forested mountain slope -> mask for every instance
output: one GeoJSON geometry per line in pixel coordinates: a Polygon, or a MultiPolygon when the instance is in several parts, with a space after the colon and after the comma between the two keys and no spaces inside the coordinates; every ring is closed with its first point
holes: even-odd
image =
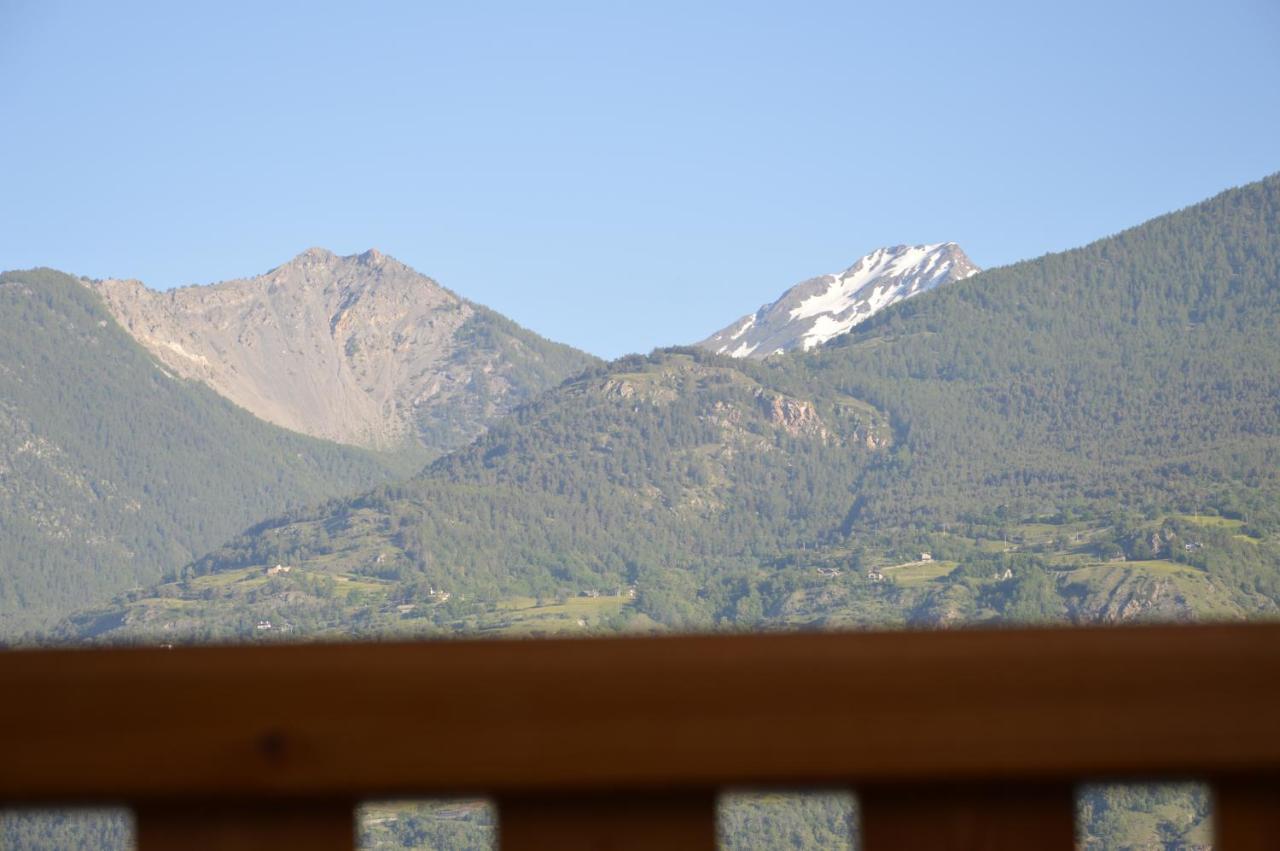
{"type": "Polygon", "coordinates": [[[71,634],[141,635],[161,627],[187,634],[253,634],[254,624],[270,617],[306,632],[513,628],[520,604],[609,597],[618,603],[576,623],[601,628],[774,623],[893,624],[1025,619],[1120,620],[1135,617],[1241,617],[1275,611],[1280,592],[1277,504],[1280,434],[1280,178],[1273,177],[1077,250],[983,273],[891,308],[829,347],[755,363],[688,349],[624,359],[584,375],[521,410],[466,449],[442,458],[413,480],[269,521],[182,570],[186,582],[76,621],[71,634]],[[277,563],[293,569],[268,581],[262,571],[277,563]],[[205,600],[178,610],[163,600],[205,600]]]}
{"type": "MultiPolygon", "coordinates": [[[[783,544],[798,546],[828,534],[829,520],[847,511],[847,485],[870,455],[885,451],[889,431],[882,415],[856,400],[834,394],[816,403],[773,390],[727,360],[688,349],[647,358],[635,357],[589,372],[495,425],[471,447],[436,461],[415,479],[263,523],[242,538],[183,569],[184,582],[198,594],[204,583],[243,569],[259,575],[277,563],[293,569],[272,582],[307,582],[322,575],[360,581],[401,584],[405,603],[440,589],[459,591],[458,598],[554,597],[566,593],[620,593],[638,583],[646,606],[661,620],[696,617],[692,570],[734,575],[772,557],[783,544]]],[[[149,624],[182,634],[190,621],[172,622],[164,610],[126,623],[142,630],[149,624]]],[[[310,631],[321,623],[296,611],[280,620],[310,631]]],[[[252,635],[254,609],[232,606],[228,610],[252,635]]],[[[338,612],[327,620],[332,626],[346,619],[338,612]]]]}
{"type": "Polygon", "coordinates": [[[48,269],[0,274],[0,638],[11,638],[22,630],[133,586],[157,582],[164,568],[183,563],[260,517],[337,494],[367,487],[409,469],[413,459],[398,460],[301,436],[266,424],[202,386],[170,375],[118,326],[99,299],[78,280],[48,269]]]}
{"type": "Polygon", "coordinates": [[[378,449],[419,446],[436,453],[466,444],[499,417],[596,361],[592,355],[546,340],[490,310],[466,300],[399,261],[375,250],[343,257],[315,247],[258,277],[156,292],[135,281],[90,281],[124,328],[173,372],[202,382],[264,420],[312,436],[378,449]]]}
{"type": "Polygon", "coordinates": [[[888,310],[816,354],[775,364],[791,381],[833,387],[865,398],[892,413],[899,448],[863,482],[850,521],[877,526],[944,521],[1005,506],[1008,514],[1050,513],[1075,503],[1104,501],[1139,509],[1220,499],[1253,517],[1275,518],[1280,419],[1280,177],[1272,177],[1085,247],[991,271],[888,310]]]}

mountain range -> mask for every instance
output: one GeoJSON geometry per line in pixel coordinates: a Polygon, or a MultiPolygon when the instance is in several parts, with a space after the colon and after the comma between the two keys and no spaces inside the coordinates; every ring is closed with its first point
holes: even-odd
{"type": "MultiPolygon", "coordinates": [[[[158,292],[135,280],[74,278],[46,270],[6,273],[4,295],[12,302],[4,331],[8,355],[0,364],[0,379],[11,382],[0,413],[6,419],[0,433],[0,520],[4,522],[9,563],[0,576],[0,637],[42,625],[72,607],[157,579],[259,518],[387,478],[407,475],[435,455],[465,446],[492,424],[567,378],[601,362],[585,353],[545,340],[378,251],[343,257],[315,247],[261,276],[158,292]],[[244,448],[264,441],[305,447],[286,461],[244,448]],[[290,466],[317,453],[323,460],[294,476],[290,466]],[[332,444],[375,450],[364,456],[332,444]],[[204,451],[177,451],[189,443],[204,451]]],[[[865,294],[874,301],[822,315],[825,321],[845,321],[950,280],[970,268],[956,247],[878,251],[833,280],[832,293],[843,285],[851,302],[865,294]]],[[[802,296],[803,284],[780,299],[778,306],[802,296]]]]}
{"type": "Polygon", "coordinates": [[[173,584],[71,619],[67,635],[127,638],[157,634],[255,637],[262,621],[310,634],[548,629],[580,600],[613,599],[573,629],[725,627],[758,624],[943,624],[1008,620],[1112,621],[1143,617],[1239,617],[1274,612],[1280,599],[1280,477],[1280,286],[1280,179],[1271,178],[1079,249],[973,275],[884,310],[826,345],[760,361],[681,347],[594,366],[494,424],[472,444],[438,459],[406,481],[277,516],[174,573],[173,584]]]}

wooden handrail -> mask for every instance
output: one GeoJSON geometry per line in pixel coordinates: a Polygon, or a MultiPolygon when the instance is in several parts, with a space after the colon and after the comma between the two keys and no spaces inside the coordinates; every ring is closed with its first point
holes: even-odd
{"type": "MultiPolygon", "coordinates": [[[[782,634],[613,639],[16,651],[0,655],[0,802],[15,803],[126,801],[148,812],[191,812],[193,807],[275,806],[291,812],[314,803],[409,795],[482,794],[511,802],[510,813],[554,812],[553,800],[614,814],[617,800],[658,801],[669,811],[669,795],[701,800],[725,786],[856,786],[866,790],[863,818],[887,837],[904,800],[932,808],[984,788],[994,802],[1015,788],[1058,812],[1063,790],[1083,778],[1204,778],[1254,794],[1280,775],[1280,624],[840,634],[782,634]]],[[[527,817],[503,836],[537,835],[527,817]]]]}

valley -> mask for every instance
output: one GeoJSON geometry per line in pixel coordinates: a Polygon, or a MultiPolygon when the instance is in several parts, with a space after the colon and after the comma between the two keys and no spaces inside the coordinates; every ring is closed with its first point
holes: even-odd
{"type": "MultiPolygon", "coordinates": [[[[1166,546],[1152,558],[1108,554],[1119,528],[1095,523],[1031,520],[997,528],[971,528],[919,538],[934,551],[905,561],[901,544],[792,551],[726,596],[715,601],[704,588],[708,623],[718,628],[921,628],[1018,622],[1093,624],[1150,620],[1213,621],[1280,615],[1276,601],[1233,584],[1209,568],[1245,545],[1267,559],[1280,559],[1280,542],[1239,534],[1241,520],[1207,515],[1161,517],[1144,528],[1174,533],[1166,546]]],[[[109,610],[81,613],[64,626],[64,638],[110,642],[159,641],[183,643],[217,640],[255,641],[363,638],[528,637],[665,631],[670,628],[646,613],[645,588],[621,584],[614,587],[562,586],[545,595],[484,598],[416,582],[380,578],[372,572],[348,572],[350,553],[309,562],[306,567],[262,564],[228,569],[125,594],[109,610]]]]}

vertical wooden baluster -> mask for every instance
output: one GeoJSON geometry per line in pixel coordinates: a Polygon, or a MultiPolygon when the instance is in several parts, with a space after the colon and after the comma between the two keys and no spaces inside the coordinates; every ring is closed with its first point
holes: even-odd
{"type": "Polygon", "coordinates": [[[312,851],[353,851],[356,843],[354,806],[348,802],[323,801],[272,804],[260,802],[205,804],[149,805],[136,808],[137,851],[289,851],[293,849],[312,851]]]}
{"type": "Polygon", "coordinates": [[[1240,779],[1215,783],[1212,814],[1215,832],[1215,848],[1224,851],[1280,851],[1280,779],[1260,778],[1251,782],[1240,779]]]}
{"type": "Polygon", "coordinates": [[[710,792],[687,795],[589,796],[510,798],[499,800],[499,851],[659,851],[713,851],[716,847],[716,798],[710,792]]]}
{"type": "Polygon", "coordinates": [[[1027,849],[1072,851],[1074,844],[1075,801],[1072,787],[1064,785],[967,785],[915,787],[911,786],[863,788],[858,791],[862,851],[895,851],[899,849],[927,849],[931,851],[1023,851],[1027,849]]]}

